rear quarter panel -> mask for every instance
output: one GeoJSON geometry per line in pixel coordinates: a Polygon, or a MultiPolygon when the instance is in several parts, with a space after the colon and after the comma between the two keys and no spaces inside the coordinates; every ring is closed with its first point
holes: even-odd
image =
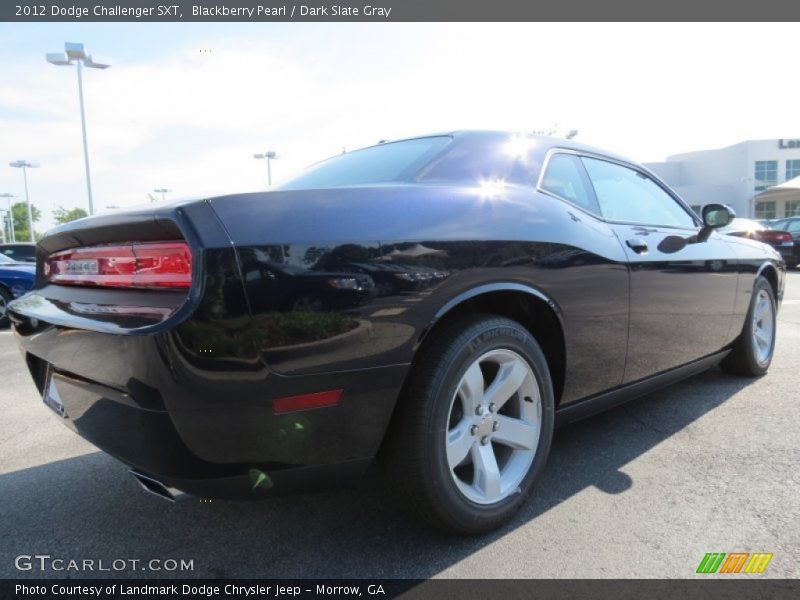
{"type": "MultiPolygon", "coordinates": [[[[483,195],[479,189],[436,186],[388,186],[318,191],[291,191],[221,197],[210,201],[240,255],[261,256],[264,262],[277,262],[317,272],[340,271],[343,263],[395,264],[403,267],[426,266],[440,273],[439,278],[421,284],[418,290],[385,294],[360,304],[329,311],[325,318],[276,310],[255,311],[248,334],[263,362],[276,372],[290,376],[409,364],[423,335],[447,306],[482,286],[524,286],[548,300],[561,321],[566,345],[566,385],[562,400],[570,401],[619,384],[624,370],[628,312],[628,274],[623,249],[606,224],[560,201],[534,192],[532,188],[510,186],[499,194],[483,195]]],[[[270,305],[257,297],[267,290],[259,270],[246,267],[242,275],[251,307],[270,305]]]]}

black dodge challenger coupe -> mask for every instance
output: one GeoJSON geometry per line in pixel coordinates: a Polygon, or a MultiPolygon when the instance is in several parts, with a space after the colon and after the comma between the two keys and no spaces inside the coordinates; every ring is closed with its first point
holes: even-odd
{"type": "Polygon", "coordinates": [[[377,456],[412,508],[430,523],[452,531],[478,533],[501,525],[519,508],[543,472],[555,426],[600,411],[718,364],[727,372],[751,377],[766,373],[772,358],[786,267],[774,249],[760,242],[718,234],[734,215],[725,205],[707,205],[700,220],[679,197],[643,167],[617,156],[560,139],[493,132],[456,132],[378,144],[319,163],[274,191],[221,196],[87,218],[52,229],[38,244],[35,289],[10,304],[9,314],[28,366],[45,403],[66,425],[125,464],[145,488],[172,500],[185,495],[252,498],[352,483],[377,456]],[[410,283],[379,294],[366,266],[410,283]]]}

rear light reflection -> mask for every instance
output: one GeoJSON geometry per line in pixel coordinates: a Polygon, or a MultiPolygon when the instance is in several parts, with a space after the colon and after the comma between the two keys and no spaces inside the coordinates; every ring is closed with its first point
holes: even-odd
{"type": "Polygon", "coordinates": [[[792,241],[792,237],[789,232],[772,230],[759,232],[761,239],[765,241],[776,242],[785,242],[792,241]]]}
{"type": "Polygon", "coordinates": [[[274,414],[282,414],[319,408],[337,406],[340,402],[344,390],[339,389],[296,396],[275,399],[273,402],[274,414]]]}
{"type": "Polygon", "coordinates": [[[190,288],[191,282],[192,256],[189,245],[184,242],[166,242],[77,248],[56,253],[45,259],[44,274],[48,281],[58,284],[95,286],[106,287],[180,289],[190,288]]]}

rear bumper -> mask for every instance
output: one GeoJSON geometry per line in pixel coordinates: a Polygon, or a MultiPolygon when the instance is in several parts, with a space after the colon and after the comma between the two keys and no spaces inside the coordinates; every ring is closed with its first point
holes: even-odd
{"type": "Polygon", "coordinates": [[[13,316],[16,334],[37,387],[43,393],[49,376],[54,380],[65,409],[64,417],[52,414],[85,439],[137,471],[189,494],[211,497],[249,498],[347,486],[363,473],[380,446],[407,368],[403,365],[338,373],[290,377],[277,375],[259,363],[226,363],[210,359],[200,361],[185,354],[172,333],[133,336],[75,329],[38,322],[35,327],[18,312],[13,316]],[[274,414],[273,399],[340,388],[345,391],[338,406],[285,414],[274,414]]]}
{"type": "Polygon", "coordinates": [[[793,266],[797,264],[800,259],[800,246],[794,243],[790,245],[771,245],[781,256],[788,265],[793,266]]]}
{"type": "Polygon", "coordinates": [[[795,242],[793,248],[782,248],[780,251],[783,258],[787,264],[792,267],[797,266],[800,261],[800,242],[795,242]]]}

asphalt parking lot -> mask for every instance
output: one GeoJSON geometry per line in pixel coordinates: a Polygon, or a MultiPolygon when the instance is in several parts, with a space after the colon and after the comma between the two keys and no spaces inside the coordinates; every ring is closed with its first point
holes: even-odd
{"type": "Polygon", "coordinates": [[[409,518],[375,474],[357,489],[249,503],[187,501],[173,505],[141,492],[124,467],[65,429],[41,402],[8,329],[0,334],[0,577],[81,576],[74,572],[17,571],[16,556],[42,554],[74,560],[157,559],[193,560],[194,570],[187,574],[134,570],[82,573],[87,576],[300,577],[489,577],[586,578],[691,577],[706,552],[769,552],[775,555],[762,577],[799,577],[800,569],[800,272],[788,275],[786,298],[780,314],[776,355],[769,375],[755,381],[730,377],[716,369],[599,416],[558,430],[547,471],[534,496],[508,528],[480,538],[455,538],[430,531],[409,518]]]}

